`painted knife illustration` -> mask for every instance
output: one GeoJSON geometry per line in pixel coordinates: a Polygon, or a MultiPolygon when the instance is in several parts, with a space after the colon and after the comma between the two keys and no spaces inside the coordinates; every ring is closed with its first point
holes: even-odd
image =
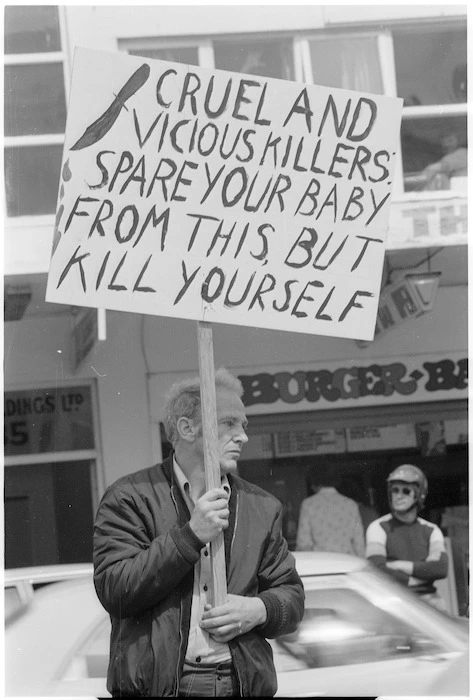
{"type": "Polygon", "coordinates": [[[146,82],[150,74],[150,68],[148,64],[144,64],[135,71],[118,93],[112,103],[108,108],[98,119],[88,126],[81,138],[72,146],[70,150],[80,150],[88,147],[100,141],[111,128],[118,117],[121,111],[125,106],[125,102],[133,96],[146,82]]]}

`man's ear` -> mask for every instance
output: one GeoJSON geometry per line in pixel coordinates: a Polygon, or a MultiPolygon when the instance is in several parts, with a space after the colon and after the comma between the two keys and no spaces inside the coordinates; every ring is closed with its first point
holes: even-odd
{"type": "Polygon", "coordinates": [[[178,419],[177,428],[180,438],[190,443],[195,441],[198,436],[199,432],[199,427],[194,423],[193,419],[184,416],[178,419]]]}

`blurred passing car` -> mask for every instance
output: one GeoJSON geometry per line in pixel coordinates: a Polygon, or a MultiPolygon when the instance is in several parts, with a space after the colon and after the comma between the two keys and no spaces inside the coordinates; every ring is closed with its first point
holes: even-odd
{"type": "MultiPolygon", "coordinates": [[[[296,552],[296,562],[306,590],[306,613],[297,632],[271,641],[278,675],[278,695],[286,697],[412,695],[435,695],[436,684],[442,687],[441,694],[460,695],[467,682],[468,669],[448,680],[448,693],[440,682],[468,651],[468,625],[437,611],[360,559],[340,554],[296,552]]],[[[86,696],[107,697],[106,684],[110,623],[94,592],[91,565],[88,571],[71,580],[44,586],[34,592],[7,625],[5,639],[6,696],[86,696]]],[[[15,584],[15,575],[7,571],[4,579],[7,586],[15,584]]]]}
{"type": "Polygon", "coordinates": [[[278,694],[284,696],[380,696],[384,694],[402,696],[419,695],[460,694],[469,681],[465,676],[453,678],[443,684],[441,693],[436,693],[436,686],[459,657],[467,656],[469,641],[468,623],[464,620],[454,619],[438,611],[361,559],[339,554],[295,552],[297,567],[304,583],[306,597],[304,618],[296,633],[282,637],[272,643],[278,674],[278,694]],[[445,685],[449,685],[449,694],[445,690],[445,685]]]}

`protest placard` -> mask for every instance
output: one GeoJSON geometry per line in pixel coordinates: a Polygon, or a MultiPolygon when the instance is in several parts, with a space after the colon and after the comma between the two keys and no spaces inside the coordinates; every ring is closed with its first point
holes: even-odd
{"type": "Polygon", "coordinates": [[[384,256],[402,101],[394,98],[228,72],[81,48],[75,54],[53,246],[46,298],[52,302],[223,323],[367,340],[373,339],[384,256]]]}

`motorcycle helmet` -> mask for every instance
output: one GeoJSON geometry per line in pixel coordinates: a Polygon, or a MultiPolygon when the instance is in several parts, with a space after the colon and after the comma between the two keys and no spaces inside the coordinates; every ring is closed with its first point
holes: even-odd
{"type": "Polygon", "coordinates": [[[426,477],[420,468],[410,464],[405,464],[396,468],[387,478],[388,496],[390,507],[392,510],[391,489],[391,484],[394,482],[404,482],[415,486],[416,493],[415,504],[420,511],[424,506],[428,491],[428,482],[426,477]]]}

